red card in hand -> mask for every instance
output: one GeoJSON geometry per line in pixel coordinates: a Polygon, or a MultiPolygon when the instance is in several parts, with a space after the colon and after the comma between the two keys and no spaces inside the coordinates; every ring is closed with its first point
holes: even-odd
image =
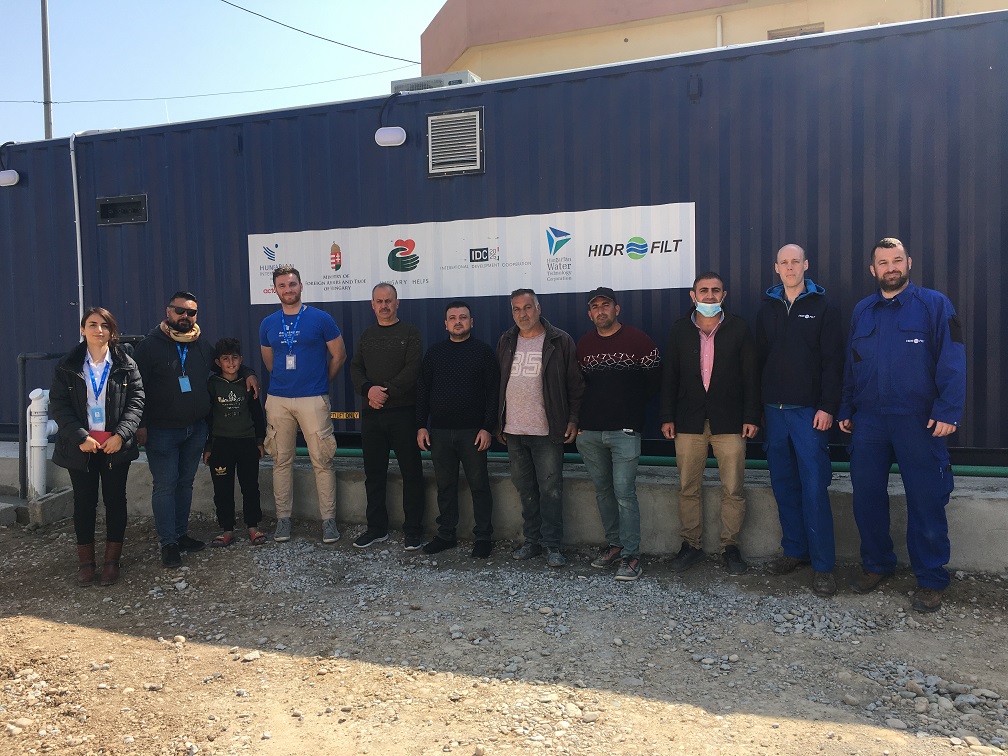
{"type": "Polygon", "coordinates": [[[99,445],[103,444],[112,436],[111,432],[104,431],[90,430],[89,432],[89,436],[97,441],[99,445]]]}

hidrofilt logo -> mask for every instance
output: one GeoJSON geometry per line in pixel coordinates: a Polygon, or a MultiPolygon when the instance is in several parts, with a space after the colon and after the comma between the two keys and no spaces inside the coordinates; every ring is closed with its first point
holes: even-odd
{"type": "Polygon", "coordinates": [[[411,239],[397,239],[393,248],[389,254],[388,259],[388,265],[393,271],[402,272],[407,272],[416,269],[419,264],[420,259],[418,254],[414,251],[415,247],[415,241],[411,239]]]}
{"type": "Polygon", "coordinates": [[[571,234],[553,227],[548,227],[546,231],[546,237],[548,245],[548,251],[551,256],[555,256],[560,249],[571,240],[571,234]]]}

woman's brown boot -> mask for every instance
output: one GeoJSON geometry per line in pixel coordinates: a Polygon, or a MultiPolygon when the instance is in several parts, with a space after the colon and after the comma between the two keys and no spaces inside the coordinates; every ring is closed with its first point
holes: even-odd
{"type": "Polygon", "coordinates": [[[91,585],[94,581],[96,572],[95,555],[95,547],[94,543],[82,545],[78,543],[77,548],[79,563],[77,582],[79,586],[83,587],[91,585]]]}
{"type": "Polygon", "coordinates": [[[100,584],[103,586],[110,586],[115,584],[119,578],[120,572],[120,559],[122,551],[123,542],[107,542],[106,544],[103,568],[101,573],[100,584]]]}

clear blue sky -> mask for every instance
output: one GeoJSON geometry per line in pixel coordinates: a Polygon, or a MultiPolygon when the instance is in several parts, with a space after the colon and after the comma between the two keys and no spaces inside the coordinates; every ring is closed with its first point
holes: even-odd
{"type": "MultiPolygon", "coordinates": [[[[255,93],[185,99],[53,105],[53,136],[58,137],[85,130],[133,127],[208,118],[389,94],[391,80],[420,76],[420,66],[354,51],[287,29],[215,0],[48,0],[52,101],[173,97],[240,90],[254,90],[342,79],[323,84],[255,93]]],[[[421,34],[445,0],[233,0],[236,4],[317,35],[392,56],[419,62],[421,34]]],[[[4,42],[0,100],[42,100],[41,12],[39,0],[0,0],[4,42]]],[[[0,142],[41,140],[44,136],[43,105],[0,102],[0,142]]]]}

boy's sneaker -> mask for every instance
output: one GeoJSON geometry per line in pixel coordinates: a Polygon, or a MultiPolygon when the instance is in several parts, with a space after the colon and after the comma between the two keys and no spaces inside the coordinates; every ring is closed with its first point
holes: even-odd
{"type": "Polygon", "coordinates": [[[620,581],[636,581],[642,574],[642,569],[639,557],[623,558],[615,576],[615,580],[620,581]]]}
{"type": "Polygon", "coordinates": [[[286,542],[290,540],[291,536],[291,523],[290,518],[278,518],[273,538],[274,542],[286,542]]]}
{"type": "Polygon", "coordinates": [[[182,565],[179,546],[176,544],[169,544],[162,547],[161,552],[162,565],[167,568],[176,568],[182,565]]]}
{"type": "Polygon", "coordinates": [[[336,523],[335,519],[329,518],[331,519],[325,519],[322,524],[323,532],[322,541],[326,544],[331,544],[336,542],[340,539],[341,535],[336,523]]]}
{"type": "Polygon", "coordinates": [[[517,560],[526,560],[535,557],[542,553],[541,544],[528,542],[526,541],[523,545],[517,548],[512,551],[512,557],[517,560]]]}
{"type": "Polygon", "coordinates": [[[404,540],[404,547],[406,551],[416,551],[421,549],[423,544],[422,537],[413,535],[411,536],[406,536],[404,540]]]}
{"type": "Polygon", "coordinates": [[[452,548],[456,547],[457,543],[454,539],[450,540],[442,538],[439,534],[429,542],[423,546],[423,551],[428,554],[436,554],[452,548]]]}
{"type": "Polygon", "coordinates": [[[388,534],[387,532],[383,534],[367,530],[354,541],[352,545],[357,548],[362,549],[366,548],[375,543],[383,542],[388,539],[388,534]]]}
{"type": "Polygon", "coordinates": [[[566,559],[558,548],[548,547],[544,547],[544,551],[547,565],[552,568],[557,568],[565,566],[568,563],[566,559]]]}
{"type": "Polygon", "coordinates": [[[591,563],[591,567],[602,569],[608,568],[621,562],[622,546],[610,545],[602,548],[597,556],[591,563]]]}

